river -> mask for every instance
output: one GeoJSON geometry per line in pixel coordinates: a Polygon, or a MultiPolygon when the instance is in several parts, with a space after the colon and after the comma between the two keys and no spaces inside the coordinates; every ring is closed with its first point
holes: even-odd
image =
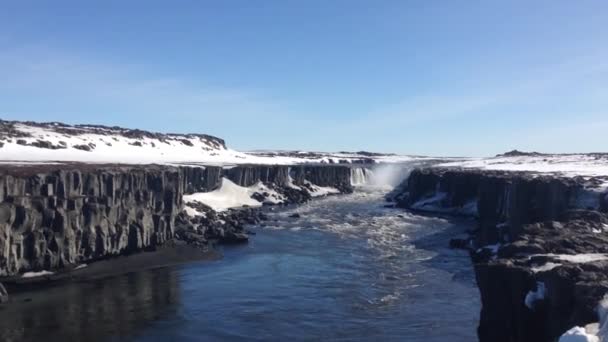
{"type": "Polygon", "coordinates": [[[472,221],[422,216],[397,209],[385,208],[382,189],[360,187],[353,194],[318,199],[301,206],[269,211],[269,220],[262,225],[249,228],[256,233],[247,245],[221,248],[222,259],[134,273],[106,279],[53,287],[25,302],[0,310],[0,339],[7,341],[314,341],[475,341],[480,302],[469,257],[464,251],[447,249],[449,239],[472,227],[472,221]]]}

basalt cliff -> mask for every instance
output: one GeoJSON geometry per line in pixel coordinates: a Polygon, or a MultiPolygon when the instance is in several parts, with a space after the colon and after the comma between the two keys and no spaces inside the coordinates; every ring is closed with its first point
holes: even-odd
{"type": "Polygon", "coordinates": [[[605,187],[606,179],[602,177],[568,177],[562,175],[452,168],[427,168],[413,171],[409,177],[391,197],[399,207],[428,212],[474,216],[478,221],[477,228],[468,240],[451,240],[451,246],[469,249],[473,261],[482,304],[478,333],[480,341],[499,342],[556,341],[572,327],[584,327],[593,335],[603,309],[601,303],[608,290],[608,194],[605,187]]]}
{"type": "MultiPolygon", "coordinates": [[[[351,192],[351,167],[336,165],[300,165],[294,166],[242,165],[230,167],[202,167],[143,165],[106,165],[62,163],[50,165],[3,165],[0,169],[0,277],[14,276],[30,271],[59,270],[105,258],[156,248],[177,237],[204,247],[213,242],[237,242],[246,240],[243,225],[264,217],[261,212],[246,208],[217,213],[200,203],[207,214],[197,218],[190,217],[184,211],[183,195],[191,193],[212,191],[220,187],[223,177],[243,187],[261,182],[283,196],[285,204],[307,201],[314,195],[314,186],[330,186],[342,192],[351,192]]],[[[262,202],[268,193],[256,193],[262,202]]]]}

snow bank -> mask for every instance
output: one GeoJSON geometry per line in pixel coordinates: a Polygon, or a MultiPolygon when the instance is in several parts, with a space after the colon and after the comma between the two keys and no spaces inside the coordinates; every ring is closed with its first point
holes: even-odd
{"type": "Polygon", "coordinates": [[[578,254],[574,255],[558,254],[546,254],[543,256],[547,256],[561,261],[565,261],[573,263],[585,263],[606,260],[608,260],[608,255],[600,253],[589,253],[587,254],[578,254]]]}
{"type": "MultiPolygon", "coordinates": [[[[182,196],[185,204],[184,209],[189,216],[200,216],[205,215],[188,204],[196,202],[202,203],[210,207],[216,211],[224,211],[231,208],[238,208],[246,206],[251,207],[259,207],[265,204],[279,204],[286,203],[288,199],[282,194],[260,182],[249,187],[242,187],[234,183],[226,178],[222,178],[222,183],[220,187],[214,191],[195,193],[182,196]],[[255,193],[261,195],[262,201],[252,198],[255,193]]],[[[318,197],[341,193],[338,189],[330,187],[320,187],[305,180],[305,186],[301,187],[293,184],[290,177],[287,186],[292,188],[306,191],[313,197],[318,197]]]]}
{"type": "Polygon", "coordinates": [[[585,328],[577,326],[569,330],[560,337],[558,342],[601,342],[598,336],[588,333],[585,328]]]}
{"type": "Polygon", "coordinates": [[[208,206],[217,211],[223,211],[231,208],[244,207],[242,206],[258,207],[262,205],[262,203],[250,197],[257,191],[252,187],[241,187],[226,178],[222,178],[222,183],[219,189],[209,192],[196,193],[188,195],[184,195],[183,199],[186,204],[193,202],[200,202],[208,206]]]}
{"type": "Polygon", "coordinates": [[[590,324],[584,327],[575,326],[563,334],[560,338],[558,342],[604,342],[608,341],[608,295],[605,295],[603,299],[599,303],[597,309],[599,321],[598,323],[590,324]]]}
{"type": "Polygon", "coordinates": [[[221,165],[238,164],[260,164],[283,165],[310,163],[351,163],[365,159],[371,159],[380,163],[396,163],[429,158],[391,155],[371,155],[363,153],[279,153],[244,153],[227,148],[221,139],[206,135],[196,134],[164,134],[114,127],[92,126],[73,126],[55,123],[38,124],[22,122],[0,121],[0,144],[0,162],[19,163],[79,162],[92,163],[151,164],[221,165]]]}
{"type": "Polygon", "coordinates": [[[569,176],[608,176],[608,157],[603,157],[591,154],[573,154],[571,155],[550,155],[528,156],[497,157],[491,158],[480,158],[443,163],[436,165],[439,167],[451,167],[474,168],[489,170],[522,171],[526,171],[542,173],[557,173],[569,176]]]}
{"type": "MultiPolygon", "coordinates": [[[[591,262],[608,260],[608,254],[596,253],[578,254],[574,255],[560,254],[554,254],[551,253],[547,254],[536,254],[528,256],[529,259],[535,257],[547,257],[551,258],[555,261],[560,261],[578,264],[583,263],[587,263],[591,262]]],[[[556,262],[547,262],[547,263],[537,266],[530,268],[535,273],[548,271],[558,267],[562,266],[562,263],[556,262]]]]}
{"type": "Polygon", "coordinates": [[[22,278],[32,278],[44,276],[52,275],[55,273],[50,271],[42,270],[44,271],[34,272],[25,272],[22,276],[22,278]]]}
{"type": "Polygon", "coordinates": [[[307,188],[311,189],[309,192],[312,197],[320,197],[329,195],[334,194],[338,194],[341,192],[337,189],[332,187],[322,187],[311,183],[307,181],[305,181],[305,185],[307,185],[307,188]]]}
{"type": "Polygon", "coordinates": [[[542,272],[549,271],[553,269],[562,265],[563,264],[559,263],[548,262],[544,264],[539,266],[533,267],[531,268],[532,272],[537,273],[542,272]]]}

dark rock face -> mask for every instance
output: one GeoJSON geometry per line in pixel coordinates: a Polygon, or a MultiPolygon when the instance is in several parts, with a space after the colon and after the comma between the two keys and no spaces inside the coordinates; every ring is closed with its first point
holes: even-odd
{"type": "Polygon", "coordinates": [[[0,282],[0,304],[7,302],[9,298],[6,290],[2,284],[0,282]]]}
{"type": "Polygon", "coordinates": [[[183,175],[183,188],[185,193],[206,192],[213,191],[221,186],[221,179],[223,175],[223,169],[220,167],[180,167],[180,170],[183,175]]]}
{"type": "Polygon", "coordinates": [[[608,260],[599,258],[595,261],[578,261],[561,259],[559,255],[574,256],[587,255],[591,257],[606,254],[608,250],[608,234],[604,231],[608,217],[604,214],[593,211],[578,210],[566,213],[565,221],[557,222],[552,221],[524,225],[517,241],[506,244],[499,250],[496,258],[477,260],[475,269],[483,305],[478,332],[481,341],[554,341],[567,330],[574,326],[584,326],[598,321],[597,310],[598,303],[608,292],[608,260]],[[527,303],[529,293],[537,291],[540,283],[544,290],[542,298],[527,303]]]}
{"type": "Polygon", "coordinates": [[[174,219],[182,204],[181,174],[176,169],[150,168],[109,168],[92,171],[61,170],[24,176],[9,174],[0,175],[0,269],[0,275],[11,275],[28,270],[53,269],[76,263],[156,246],[172,238],[174,219]]]}
{"type": "Polygon", "coordinates": [[[444,208],[461,208],[467,203],[476,201],[480,232],[476,236],[479,244],[484,245],[517,238],[520,233],[522,225],[530,223],[551,220],[560,220],[568,209],[579,208],[589,206],[593,209],[602,209],[602,196],[606,195],[589,188],[590,180],[566,178],[551,176],[539,176],[522,173],[491,171],[466,170],[418,169],[413,171],[407,180],[401,194],[396,195],[397,206],[407,209],[417,202],[440,193],[444,195],[437,205],[444,208]]]}
{"type": "Polygon", "coordinates": [[[73,145],[72,147],[76,149],[77,149],[89,152],[92,151],[92,147],[88,145],[73,145]]]}
{"type": "MultiPolygon", "coordinates": [[[[479,341],[505,342],[534,341],[554,341],[567,330],[576,325],[581,326],[598,321],[596,306],[608,291],[608,261],[600,257],[608,253],[608,236],[607,195],[596,188],[601,180],[537,175],[526,173],[431,168],[413,171],[398,194],[392,194],[399,207],[409,208],[433,198],[436,208],[450,209],[462,207],[466,203],[477,202],[478,229],[473,236],[471,255],[482,300],[482,308],[478,330],[479,341]],[[582,261],[571,256],[589,254],[592,259],[582,261]],[[490,248],[478,248],[486,246],[496,248],[497,253],[493,254],[490,248]]],[[[451,246],[455,248],[467,248],[467,241],[451,240],[451,246]]]]}
{"type": "Polygon", "coordinates": [[[241,186],[248,187],[259,182],[268,183],[272,183],[278,186],[284,186],[288,183],[289,171],[289,166],[263,166],[243,165],[223,170],[226,177],[236,184],[241,186]]]}
{"type": "MultiPolygon", "coordinates": [[[[75,264],[156,247],[175,237],[205,247],[210,240],[225,243],[241,243],[247,240],[243,226],[261,221],[261,212],[251,209],[231,210],[226,213],[216,213],[205,207],[206,217],[189,220],[182,213],[182,198],[185,193],[212,191],[220,186],[222,177],[229,177],[239,185],[248,186],[261,181],[286,197],[289,203],[300,203],[312,199],[307,191],[287,186],[290,170],[289,166],[240,166],[229,169],[217,167],[122,166],[75,164],[52,165],[9,167],[0,170],[0,276],[10,276],[29,271],[59,269],[75,264]],[[180,229],[176,235],[176,224],[180,229]]],[[[333,186],[351,192],[349,168],[341,166],[322,166],[309,168],[298,165],[295,173],[303,184],[307,182],[322,186],[333,186]]]]}
{"type": "Polygon", "coordinates": [[[294,184],[302,186],[308,181],[313,184],[324,187],[335,187],[343,193],[351,193],[353,189],[351,182],[351,168],[339,165],[329,166],[320,166],[300,166],[292,167],[291,171],[294,184]]]}

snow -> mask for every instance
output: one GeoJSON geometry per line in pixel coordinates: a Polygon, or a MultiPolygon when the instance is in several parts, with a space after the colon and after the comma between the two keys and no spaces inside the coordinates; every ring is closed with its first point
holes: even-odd
{"type": "Polygon", "coordinates": [[[598,316],[598,323],[589,324],[584,327],[575,326],[563,334],[560,338],[558,342],[595,342],[608,341],[608,295],[605,295],[603,299],[598,304],[597,310],[598,316]]]}
{"type": "Polygon", "coordinates": [[[591,334],[589,334],[585,328],[576,326],[569,330],[565,333],[559,338],[558,342],[601,342],[598,336],[591,334]]]}
{"type": "Polygon", "coordinates": [[[37,272],[25,272],[22,276],[22,278],[32,278],[44,276],[52,275],[55,273],[45,270],[37,272]]]}
{"type": "Polygon", "coordinates": [[[211,165],[256,164],[287,165],[309,163],[337,163],[341,161],[352,162],[363,158],[372,159],[382,163],[396,163],[429,158],[423,157],[384,155],[370,156],[354,153],[326,153],[310,154],[306,152],[302,154],[281,154],[271,155],[239,152],[223,146],[211,137],[185,134],[181,135],[169,134],[155,136],[129,137],[127,129],[111,128],[61,126],[59,130],[56,125],[34,126],[23,123],[15,123],[15,130],[31,135],[27,137],[5,137],[0,140],[4,145],[0,150],[0,163],[45,163],[70,162],[140,164],[184,164],[191,165],[204,164],[211,165]],[[54,146],[65,146],[65,148],[51,149],[17,144],[17,140],[25,140],[26,144],[42,141],[50,143],[54,146]],[[89,145],[93,146],[90,152],[74,148],[75,145],[89,145]]]}
{"type": "Polygon", "coordinates": [[[559,263],[548,262],[540,266],[532,267],[531,270],[535,273],[543,272],[552,270],[553,269],[562,265],[563,264],[559,263]]]}
{"type": "MultiPolygon", "coordinates": [[[[579,254],[574,255],[560,254],[554,254],[550,253],[548,254],[538,254],[530,255],[529,258],[536,257],[549,257],[557,261],[568,262],[578,264],[582,263],[586,263],[598,261],[608,260],[608,254],[597,253],[579,254]]],[[[548,262],[542,265],[533,267],[530,269],[535,273],[549,271],[557,267],[562,266],[562,263],[556,262],[548,262]]]]}
{"type": "Polygon", "coordinates": [[[565,261],[573,263],[586,263],[605,260],[608,260],[608,255],[600,253],[590,253],[588,254],[578,254],[574,255],[558,254],[545,254],[545,256],[549,256],[561,261],[565,261]]]}
{"type": "Polygon", "coordinates": [[[313,184],[308,181],[305,181],[305,185],[312,190],[310,191],[309,192],[312,197],[320,197],[329,195],[334,194],[338,194],[341,192],[337,189],[332,187],[323,187],[313,184]]]}
{"type": "Polygon", "coordinates": [[[569,176],[575,176],[579,175],[588,176],[608,176],[608,157],[603,158],[588,154],[569,154],[567,155],[551,155],[529,156],[498,157],[490,158],[479,158],[441,163],[436,166],[441,167],[452,167],[473,168],[489,170],[520,171],[528,171],[542,173],[557,173],[569,176]]]}
{"type": "Polygon", "coordinates": [[[542,282],[537,282],[536,285],[536,290],[534,291],[530,290],[527,294],[524,301],[525,305],[530,309],[533,309],[534,307],[535,302],[539,301],[544,299],[546,294],[545,284],[542,282]]]}
{"type": "MultiPolygon", "coordinates": [[[[216,190],[209,192],[203,192],[184,195],[183,199],[185,204],[184,209],[189,216],[200,216],[205,215],[187,204],[195,202],[200,202],[210,207],[216,211],[224,211],[231,208],[238,208],[246,206],[251,207],[259,207],[263,204],[279,204],[287,202],[287,198],[273,189],[260,182],[249,187],[243,187],[238,185],[224,177],[221,186],[216,190]],[[256,193],[264,195],[264,200],[261,202],[251,197],[256,193]]],[[[300,187],[294,184],[290,178],[287,186],[309,192],[312,197],[318,197],[340,193],[340,190],[330,187],[320,187],[305,180],[305,187],[300,187]]]]}
{"type": "Polygon", "coordinates": [[[269,160],[269,158],[252,156],[217,145],[202,137],[183,135],[166,137],[162,140],[147,137],[139,138],[129,138],[118,133],[107,135],[96,133],[89,133],[85,130],[76,135],[64,134],[49,128],[28,126],[23,124],[18,124],[14,127],[20,131],[31,134],[31,137],[19,138],[12,138],[10,143],[5,141],[5,145],[0,150],[0,159],[4,161],[73,161],[97,163],[116,163],[135,164],[205,162],[213,164],[234,163],[258,163],[262,164],[288,162],[287,160],[269,160]],[[15,142],[20,139],[25,140],[28,144],[40,140],[49,142],[56,146],[65,144],[66,148],[58,149],[51,149],[20,145],[15,142]],[[95,144],[91,151],[83,151],[73,146],[95,144]],[[191,146],[184,144],[183,140],[187,140],[191,146]]]}
{"type": "Polygon", "coordinates": [[[280,204],[286,202],[287,198],[274,190],[269,188],[261,182],[258,183],[250,187],[249,188],[252,194],[256,192],[265,195],[265,199],[263,203],[274,204],[280,204]]]}
{"type": "Polygon", "coordinates": [[[202,203],[210,207],[216,211],[224,211],[230,208],[236,208],[245,206],[258,207],[263,204],[250,197],[256,190],[252,187],[241,187],[226,178],[222,178],[222,183],[219,189],[209,192],[196,193],[188,195],[184,195],[183,199],[186,204],[197,201],[202,203]]]}
{"type": "Polygon", "coordinates": [[[184,209],[187,215],[191,217],[201,216],[204,217],[205,215],[205,213],[200,212],[196,209],[186,204],[185,206],[184,204],[184,209]]]}

